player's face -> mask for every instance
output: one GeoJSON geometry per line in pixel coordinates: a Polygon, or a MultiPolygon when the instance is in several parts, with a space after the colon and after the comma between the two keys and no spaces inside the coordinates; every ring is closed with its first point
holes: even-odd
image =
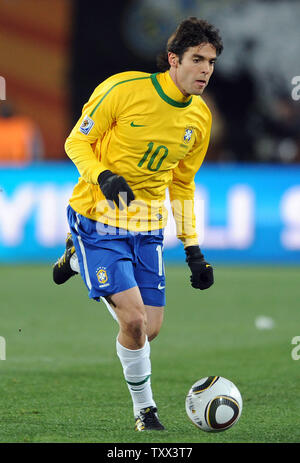
{"type": "Polygon", "coordinates": [[[203,43],[194,47],[189,47],[184,54],[180,63],[178,56],[169,52],[170,73],[173,80],[182,93],[186,96],[193,95],[201,95],[206,87],[213,72],[216,59],[216,50],[214,46],[209,43],[203,43]]]}

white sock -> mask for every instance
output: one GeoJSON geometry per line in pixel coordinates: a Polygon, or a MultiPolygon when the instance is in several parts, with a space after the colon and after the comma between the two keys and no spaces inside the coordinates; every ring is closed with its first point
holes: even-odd
{"type": "Polygon", "coordinates": [[[79,263],[78,260],[76,252],[71,256],[70,261],[70,266],[72,270],[78,273],[80,273],[79,263]]]}
{"type": "Polygon", "coordinates": [[[150,345],[147,337],[145,344],[141,349],[133,350],[128,349],[121,345],[117,338],[116,346],[118,355],[123,368],[124,377],[127,383],[133,403],[133,408],[134,416],[137,416],[140,410],[144,408],[156,405],[153,399],[151,385],[151,373],[150,350],[150,345]]]}

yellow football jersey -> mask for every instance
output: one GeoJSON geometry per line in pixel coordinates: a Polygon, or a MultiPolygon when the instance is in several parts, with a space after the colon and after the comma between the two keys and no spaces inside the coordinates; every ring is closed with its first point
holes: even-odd
{"type": "Polygon", "coordinates": [[[194,200],[194,176],[201,166],[207,150],[211,127],[211,113],[202,98],[198,96],[185,97],[175,84],[168,71],[164,73],[149,74],[141,72],[126,72],[111,76],[97,87],[84,107],[80,118],[65,143],[66,152],[77,168],[81,175],[70,199],[70,205],[74,210],[91,219],[133,231],[148,231],[165,227],[167,222],[167,211],[164,204],[166,191],[168,187],[178,236],[186,246],[199,243],[195,227],[194,200]],[[122,210],[110,208],[100,189],[97,180],[100,173],[109,170],[124,177],[134,193],[135,199],[127,209],[122,210]]]}

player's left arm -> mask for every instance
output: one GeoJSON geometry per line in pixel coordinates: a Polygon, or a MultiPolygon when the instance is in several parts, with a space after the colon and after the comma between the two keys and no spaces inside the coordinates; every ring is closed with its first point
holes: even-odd
{"type": "Polygon", "coordinates": [[[194,208],[195,183],[194,179],[197,172],[200,168],[205,157],[209,143],[211,124],[211,117],[209,113],[207,125],[202,139],[186,157],[180,161],[178,165],[173,171],[173,179],[169,189],[171,204],[176,226],[177,237],[183,242],[186,255],[186,259],[191,271],[191,283],[193,287],[201,290],[209,288],[214,283],[213,271],[212,267],[205,259],[199,245],[199,241],[196,229],[196,221],[194,208]]]}

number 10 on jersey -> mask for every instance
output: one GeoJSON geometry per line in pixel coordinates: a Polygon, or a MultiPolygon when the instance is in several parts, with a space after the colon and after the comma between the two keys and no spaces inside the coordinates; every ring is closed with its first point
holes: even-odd
{"type": "Polygon", "coordinates": [[[147,160],[148,162],[146,166],[147,169],[154,172],[159,170],[165,158],[167,157],[168,153],[168,149],[165,145],[160,145],[155,148],[154,143],[149,141],[147,150],[144,154],[142,158],[138,163],[138,167],[142,167],[147,160]],[[151,154],[151,156],[149,160],[148,159],[151,154]]]}

